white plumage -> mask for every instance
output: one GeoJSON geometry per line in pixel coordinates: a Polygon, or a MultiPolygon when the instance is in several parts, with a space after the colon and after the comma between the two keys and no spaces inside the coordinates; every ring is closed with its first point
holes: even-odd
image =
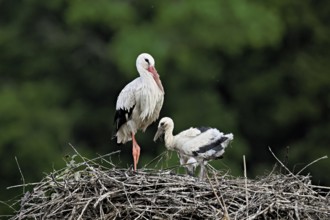
{"type": "Polygon", "coordinates": [[[132,150],[134,162],[134,170],[136,170],[140,152],[140,148],[135,139],[135,135],[138,130],[142,130],[144,132],[151,123],[157,120],[164,101],[164,90],[158,74],[154,66],[155,62],[152,56],[146,53],[141,53],[136,60],[136,66],[140,76],[125,86],[117,98],[115,120],[117,144],[125,143],[131,140],[133,146],[132,150]]]}
{"type": "Polygon", "coordinates": [[[154,141],[156,141],[160,136],[164,134],[165,147],[169,150],[173,150],[178,152],[180,159],[180,164],[188,164],[186,166],[189,174],[191,174],[197,165],[194,161],[196,161],[201,167],[200,174],[200,178],[203,178],[205,166],[209,160],[220,159],[224,153],[225,149],[228,145],[233,139],[233,134],[225,134],[214,128],[201,127],[199,128],[190,128],[181,132],[175,136],[173,135],[174,123],[172,119],[168,117],[165,117],[160,120],[158,127],[157,133],[155,134],[154,141]]]}

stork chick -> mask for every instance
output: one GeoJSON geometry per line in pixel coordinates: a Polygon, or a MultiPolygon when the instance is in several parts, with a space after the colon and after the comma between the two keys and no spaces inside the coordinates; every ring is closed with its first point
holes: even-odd
{"type": "Polygon", "coordinates": [[[174,123],[172,119],[168,117],[165,117],[160,120],[157,131],[154,137],[155,142],[161,135],[165,135],[164,136],[165,145],[168,150],[173,150],[178,152],[180,159],[180,164],[185,164],[189,174],[194,171],[195,165],[190,162],[195,160],[200,166],[200,171],[199,178],[203,180],[205,167],[208,161],[217,159],[221,159],[225,151],[225,149],[228,145],[233,139],[233,134],[225,134],[214,128],[205,127],[195,128],[192,127],[188,129],[183,131],[176,135],[173,135],[174,123]]]}

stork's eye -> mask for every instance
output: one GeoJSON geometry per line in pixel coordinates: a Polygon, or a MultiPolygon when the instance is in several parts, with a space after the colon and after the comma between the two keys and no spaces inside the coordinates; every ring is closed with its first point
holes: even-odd
{"type": "Polygon", "coordinates": [[[145,58],[145,61],[149,64],[150,64],[149,61],[149,59],[145,58]]]}
{"type": "Polygon", "coordinates": [[[164,122],[161,122],[160,125],[163,126],[164,126],[164,122]]]}

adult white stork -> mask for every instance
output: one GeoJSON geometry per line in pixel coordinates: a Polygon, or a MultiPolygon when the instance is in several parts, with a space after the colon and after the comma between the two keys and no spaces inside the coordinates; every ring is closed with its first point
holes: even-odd
{"type": "Polygon", "coordinates": [[[118,144],[125,143],[132,140],[132,150],[134,165],[134,170],[136,170],[140,154],[140,148],[135,138],[135,134],[139,130],[145,131],[148,126],[153,122],[157,120],[164,101],[164,90],[160,79],[155,67],[155,62],[152,56],[146,53],[142,53],[137,57],[136,64],[137,70],[140,76],[125,86],[120,93],[117,99],[116,106],[116,111],[114,120],[116,128],[116,132],[115,136],[118,144]]]}
{"type": "Polygon", "coordinates": [[[161,135],[165,135],[164,136],[165,145],[168,150],[172,150],[177,151],[180,157],[180,164],[186,164],[187,172],[191,175],[194,171],[195,166],[196,168],[196,163],[194,164],[192,163],[197,162],[200,166],[200,172],[199,176],[201,180],[204,176],[205,166],[209,160],[220,159],[224,153],[225,149],[228,145],[233,139],[233,134],[225,134],[221,132],[215,128],[204,127],[194,128],[192,127],[188,129],[181,132],[175,136],[173,135],[174,123],[172,119],[168,117],[165,117],[160,120],[157,131],[154,137],[155,142],[161,135]]]}

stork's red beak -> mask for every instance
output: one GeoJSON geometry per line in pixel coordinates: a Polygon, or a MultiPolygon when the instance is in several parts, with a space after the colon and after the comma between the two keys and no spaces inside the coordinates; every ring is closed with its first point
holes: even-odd
{"type": "Polygon", "coordinates": [[[148,71],[154,75],[157,74],[158,75],[157,71],[154,66],[149,65],[151,66],[148,67],[148,71]]]}
{"type": "Polygon", "coordinates": [[[164,90],[162,84],[160,80],[159,75],[157,71],[154,66],[150,65],[147,70],[151,73],[160,90],[164,92],[164,90]]]}

